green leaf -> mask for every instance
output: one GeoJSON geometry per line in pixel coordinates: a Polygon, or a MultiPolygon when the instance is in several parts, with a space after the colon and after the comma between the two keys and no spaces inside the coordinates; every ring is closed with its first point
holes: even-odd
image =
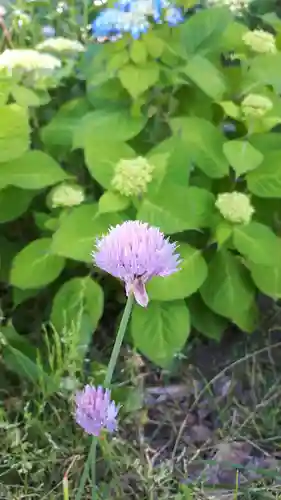
{"type": "MultiPolygon", "coordinates": [[[[166,163],[166,181],[170,181],[174,183],[180,184],[182,186],[188,185],[190,177],[192,166],[192,159],[190,153],[189,147],[181,137],[172,136],[158,145],[159,145],[166,143],[168,149],[167,150],[169,154],[168,159],[166,163]]],[[[150,162],[153,164],[153,157],[150,162]]]]}
{"type": "Polygon", "coordinates": [[[146,310],[136,305],[133,310],[132,317],[131,331],[135,346],[147,357],[156,364],[164,368],[169,366],[172,362],[175,355],[181,351],[190,333],[190,323],[189,312],[183,300],[171,302],[151,302],[146,310]]]}
{"type": "Polygon", "coordinates": [[[235,322],[239,329],[244,332],[251,333],[255,331],[260,323],[259,320],[259,312],[256,304],[254,299],[247,309],[241,308],[239,308],[236,312],[235,322]]]}
{"type": "Polygon", "coordinates": [[[12,293],[13,299],[13,303],[15,307],[31,298],[36,297],[37,293],[38,295],[38,290],[36,289],[22,289],[14,287],[13,288],[12,293]]]}
{"type": "Polygon", "coordinates": [[[91,263],[92,259],[91,255],[96,238],[107,232],[111,225],[115,225],[124,221],[123,217],[119,214],[115,213],[98,215],[98,204],[88,204],[74,208],[70,214],[64,217],[58,230],[53,235],[53,239],[51,249],[54,254],[62,256],[79,261],[91,263]]]}
{"type": "Polygon", "coordinates": [[[237,140],[232,140],[224,144],[223,149],[225,155],[230,164],[233,168],[238,176],[255,169],[261,164],[264,158],[263,154],[252,146],[249,142],[245,141],[237,140]]]}
{"type": "Polygon", "coordinates": [[[209,274],[200,291],[205,304],[216,313],[225,317],[235,322],[240,310],[244,310],[249,309],[254,299],[254,289],[252,285],[246,269],[237,257],[225,250],[219,250],[212,259],[209,266],[209,274]]]}
{"type": "Polygon", "coordinates": [[[74,278],[64,283],[58,291],[54,298],[51,313],[51,321],[58,332],[65,330],[73,330],[73,328],[80,329],[85,313],[89,316],[91,325],[91,334],[93,333],[103,312],[103,307],[104,301],[102,288],[90,277],[74,278]]]}
{"type": "Polygon", "coordinates": [[[151,87],[156,84],[159,78],[159,67],[157,63],[151,63],[153,62],[147,64],[143,67],[138,67],[131,64],[124,66],[119,72],[119,77],[121,82],[124,87],[134,99],[138,97],[151,87]]]}
{"type": "Polygon", "coordinates": [[[164,182],[158,192],[146,198],[142,203],[137,214],[137,219],[144,221],[150,224],[161,228],[162,231],[167,234],[172,234],[190,229],[197,229],[209,226],[214,208],[215,199],[212,193],[200,188],[194,187],[187,188],[170,183],[170,184],[164,182]]]}
{"type": "Polygon", "coordinates": [[[34,191],[23,190],[13,186],[9,186],[4,189],[0,191],[0,223],[4,223],[16,219],[20,216],[26,211],[34,196],[34,191]]]}
{"type": "Polygon", "coordinates": [[[218,7],[213,9],[205,9],[196,13],[196,15],[192,16],[182,27],[181,31],[182,37],[182,42],[187,54],[191,54],[200,52],[204,54],[214,50],[222,43],[222,36],[226,29],[233,19],[230,12],[229,8],[220,8],[218,7]]]}
{"type": "Polygon", "coordinates": [[[56,390],[56,386],[53,380],[40,366],[27,356],[17,349],[13,347],[9,346],[5,346],[3,350],[3,359],[8,369],[14,372],[21,378],[28,379],[28,380],[41,388],[43,383],[44,389],[48,392],[52,392],[56,390]]]}
{"type": "Polygon", "coordinates": [[[220,131],[210,122],[200,118],[190,117],[170,119],[170,124],[175,135],[180,135],[190,150],[190,155],[197,166],[208,176],[212,178],[219,178],[228,175],[229,171],[228,162],[227,162],[223,153],[224,138],[220,131]]]}
{"type": "Polygon", "coordinates": [[[269,227],[257,222],[252,222],[244,226],[236,226],[233,231],[233,241],[236,249],[250,261],[256,264],[271,265],[275,265],[280,258],[281,252],[281,241],[269,227]]]}
{"type": "Polygon", "coordinates": [[[81,120],[89,110],[89,105],[85,98],[77,98],[69,101],[62,106],[48,124],[42,128],[40,132],[42,141],[48,146],[64,146],[70,149],[72,145],[74,133],[81,120]]]}
{"type": "Polygon", "coordinates": [[[151,57],[156,59],[160,57],[161,56],[163,52],[165,47],[165,43],[164,40],[159,37],[158,37],[151,31],[146,32],[148,33],[143,34],[143,40],[146,46],[148,52],[151,57]]]}
{"type": "Polygon", "coordinates": [[[188,307],[190,311],[191,317],[191,323],[194,328],[199,332],[208,338],[213,339],[219,341],[221,338],[227,327],[228,323],[226,319],[216,314],[210,309],[205,305],[200,296],[196,294],[188,299],[188,307]]]}
{"type": "Polygon", "coordinates": [[[260,166],[255,170],[248,173],[246,177],[247,183],[248,188],[250,192],[260,197],[265,198],[281,198],[281,169],[280,152],[274,151],[274,152],[266,154],[264,160],[260,166]]]}
{"type": "Polygon", "coordinates": [[[8,343],[8,345],[20,351],[25,355],[35,361],[37,357],[37,351],[36,347],[29,342],[26,335],[22,335],[18,333],[15,329],[11,323],[5,326],[1,326],[1,333],[5,339],[5,343],[8,343]]]}
{"type": "Polygon", "coordinates": [[[243,87],[241,90],[244,95],[249,92],[254,92],[263,85],[271,85],[276,93],[280,93],[281,89],[281,86],[279,70],[281,63],[281,53],[277,52],[276,54],[263,54],[255,56],[251,61],[249,70],[247,70],[246,76],[243,80],[243,87]]]}
{"type": "Polygon", "coordinates": [[[276,300],[281,298],[281,267],[279,259],[274,266],[268,266],[251,263],[249,263],[249,267],[253,281],[259,290],[266,295],[276,300]]]}
{"type": "Polygon", "coordinates": [[[179,248],[179,253],[182,260],[179,271],[172,275],[164,278],[160,277],[155,277],[148,283],[147,287],[148,295],[151,300],[166,301],[175,300],[187,297],[199,289],[207,277],[208,271],[206,263],[202,256],[201,251],[186,244],[182,243],[179,248]]]}
{"type": "Polygon", "coordinates": [[[239,119],[240,117],[240,107],[235,104],[231,101],[221,101],[223,102],[219,102],[219,104],[223,109],[226,115],[235,119],[239,119]]]}
{"type": "Polygon", "coordinates": [[[130,204],[130,199],[118,193],[107,191],[100,198],[98,203],[99,207],[98,210],[100,214],[104,213],[115,212],[121,211],[127,209],[130,204]]]}
{"type": "Polygon", "coordinates": [[[16,186],[23,189],[32,190],[36,190],[56,184],[70,177],[52,157],[41,151],[33,150],[27,152],[19,158],[0,165],[0,189],[10,185],[16,186]]]}
{"type": "Polygon", "coordinates": [[[30,243],[17,254],[14,259],[12,265],[10,280],[11,284],[19,288],[26,289],[40,288],[54,281],[59,276],[65,265],[65,259],[51,253],[50,248],[52,240],[49,238],[41,238],[30,243]]]}
{"type": "Polygon", "coordinates": [[[85,142],[85,159],[88,170],[93,178],[106,189],[111,189],[111,183],[115,168],[118,162],[122,159],[132,159],[136,157],[136,153],[130,146],[123,142],[118,143],[114,142],[109,143],[105,142],[96,142],[89,138],[85,142]]]}
{"type": "Polygon", "coordinates": [[[201,89],[204,93],[210,97],[215,100],[221,99],[226,91],[226,85],[222,73],[207,59],[198,54],[191,58],[188,63],[183,70],[184,74],[201,89]]]}
{"type": "Polygon", "coordinates": [[[12,88],[12,94],[14,98],[18,105],[25,107],[37,107],[41,105],[41,101],[39,96],[32,90],[23,86],[17,85],[12,88]]]}
{"type": "Polygon", "coordinates": [[[278,133],[265,133],[263,134],[255,134],[250,137],[249,140],[253,146],[257,149],[264,155],[266,155],[271,152],[276,151],[280,151],[281,149],[280,138],[280,134],[278,133]]]}
{"type": "Polygon", "coordinates": [[[11,87],[11,83],[9,79],[1,79],[0,77],[0,106],[2,106],[6,104],[9,98],[11,87]]]}
{"type": "Polygon", "coordinates": [[[219,248],[221,248],[231,236],[233,232],[233,224],[229,223],[225,220],[221,220],[215,229],[215,238],[219,248]]]}
{"type": "Polygon", "coordinates": [[[130,106],[131,101],[130,97],[127,92],[123,87],[121,83],[117,77],[114,77],[107,81],[99,84],[97,84],[96,79],[96,75],[94,75],[93,79],[87,82],[87,96],[89,101],[95,109],[100,109],[104,111],[106,107],[112,113],[112,108],[121,107],[121,104],[123,109],[130,106]]]}
{"type": "Polygon", "coordinates": [[[139,40],[133,40],[131,44],[129,49],[130,55],[131,60],[136,64],[142,64],[146,62],[147,58],[147,51],[146,46],[143,40],[141,39],[139,40]]]}
{"type": "Polygon", "coordinates": [[[16,104],[12,104],[4,106],[0,106],[0,114],[1,118],[0,123],[0,162],[6,162],[20,157],[28,150],[30,141],[29,137],[30,131],[28,112],[26,108],[21,107],[16,104]]]}
{"type": "Polygon", "coordinates": [[[144,127],[148,119],[144,117],[135,117],[131,116],[128,110],[114,110],[104,109],[102,110],[97,110],[86,114],[79,122],[75,130],[73,142],[73,149],[83,148],[85,144],[90,142],[91,140],[96,144],[99,140],[102,144],[107,143],[109,148],[112,142],[116,143],[126,141],[138,135],[144,127]]]}

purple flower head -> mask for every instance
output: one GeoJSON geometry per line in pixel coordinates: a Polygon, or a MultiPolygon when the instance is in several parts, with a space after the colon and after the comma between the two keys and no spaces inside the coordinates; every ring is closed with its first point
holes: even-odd
{"type": "Polygon", "coordinates": [[[109,432],[113,432],[117,426],[117,422],[116,418],[120,407],[114,403],[116,402],[110,400],[111,393],[108,389],[104,389],[100,386],[96,388],[94,386],[86,385],[84,389],[76,393],[75,401],[76,403],[76,411],[75,415],[76,421],[89,435],[99,436],[103,429],[107,429],[109,432]]]}
{"type": "Polygon", "coordinates": [[[115,227],[111,228],[108,234],[97,241],[95,250],[92,255],[97,266],[115,277],[124,280],[127,297],[132,291],[136,300],[141,306],[146,307],[148,303],[148,297],[144,284],[154,276],[168,276],[178,271],[178,266],[180,262],[179,255],[175,253],[176,245],[165,238],[158,228],[153,227],[149,227],[147,223],[143,223],[139,221],[127,221],[122,224],[115,227]]]}

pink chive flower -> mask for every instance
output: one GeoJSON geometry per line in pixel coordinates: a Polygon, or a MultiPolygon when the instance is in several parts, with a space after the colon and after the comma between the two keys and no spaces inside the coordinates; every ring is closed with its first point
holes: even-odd
{"type": "Polygon", "coordinates": [[[145,286],[146,282],[155,276],[168,276],[178,271],[178,266],[180,262],[179,255],[175,253],[176,245],[165,238],[158,228],[150,227],[147,223],[143,223],[139,221],[127,221],[122,224],[115,227],[111,228],[108,234],[97,240],[96,247],[92,255],[97,266],[103,270],[124,282],[127,296],[132,292],[138,304],[146,308],[148,304],[148,297],[145,286]]]}
{"type": "Polygon", "coordinates": [[[90,385],[86,385],[82,391],[78,391],[75,398],[76,406],[75,418],[77,423],[89,434],[95,436],[99,436],[102,430],[106,428],[109,432],[113,432],[117,426],[117,420],[116,418],[120,407],[114,403],[116,402],[110,400],[111,395],[110,390],[104,389],[100,386],[96,388],[90,385]]]}

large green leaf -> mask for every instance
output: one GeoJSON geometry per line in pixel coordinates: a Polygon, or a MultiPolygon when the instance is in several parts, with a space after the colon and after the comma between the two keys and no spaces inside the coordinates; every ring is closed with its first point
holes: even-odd
{"type": "Polygon", "coordinates": [[[16,186],[23,189],[32,190],[36,190],[56,184],[68,178],[68,175],[52,157],[41,151],[37,150],[33,150],[27,152],[17,159],[4,163],[0,164],[0,189],[10,185],[16,186]]]}
{"type": "Polygon", "coordinates": [[[28,150],[30,141],[29,137],[30,129],[27,109],[19,106],[16,104],[9,104],[11,105],[0,106],[0,162],[6,162],[20,157],[28,150]]]}
{"type": "Polygon", "coordinates": [[[156,364],[162,367],[168,367],[172,362],[175,355],[181,351],[190,333],[190,323],[189,312],[184,301],[180,300],[169,302],[151,302],[146,310],[136,305],[133,310],[132,317],[131,331],[135,346],[147,357],[156,364]]]}
{"type": "Polygon", "coordinates": [[[245,94],[250,91],[255,93],[255,89],[259,88],[263,85],[271,85],[277,93],[280,93],[281,89],[280,75],[279,70],[281,63],[281,53],[277,52],[276,54],[264,54],[258,55],[252,59],[250,64],[250,68],[246,70],[245,78],[243,80],[243,93],[245,94]]]}
{"type": "Polygon", "coordinates": [[[76,260],[91,263],[92,259],[91,256],[96,238],[107,232],[110,226],[123,222],[124,218],[120,214],[114,213],[98,215],[98,204],[83,205],[73,209],[72,212],[63,219],[59,228],[54,234],[51,249],[53,253],[62,256],[76,260]]]}
{"type": "Polygon", "coordinates": [[[280,135],[279,133],[269,132],[270,133],[256,134],[252,135],[249,139],[250,143],[264,155],[266,155],[271,152],[276,151],[281,151],[280,135]]]}
{"type": "Polygon", "coordinates": [[[265,198],[281,198],[281,159],[279,150],[274,152],[266,154],[264,160],[260,166],[255,170],[248,173],[246,177],[248,188],[252,193],[260,197],[265,198]]]}
{"type": "Polygon", "coordinates": [[[190,229],[197,229],[209,226],[214,208],[215,200],[213,194],[201,188],[193,187],[184,187],[171,183],[164,182],[159,191],[144,199],[137,214],[138,219],[161,228],[162,231],[167,234],[172,234],[190,229]]]}
{"type": "Polygon", "coordinates": [[[130,146],[123,142],[116,143],[112,141],[109,145],[107,142],[96,142],[89,138],[85,140],[85,154],[86,164],[90,173],[94,179],[102,185],[106,189],[110,189],[115,167],[121,159],[131,159],[136,157],[136,153],[130,146]]]}
{"type": "Polygon", "coordinates": [[[189,298],[187,303],[191,316],[191,323],[194,328],[199,332],[208,338],[210,338],[219,341],[227,327],[228,323],[226,319],[214,313],[211,309],[207,307],[198,294],[196,294],[189,298]]]}
{"type": "Polygon", "coordinates": [[[239,176],[249,171],[256,169],[262,162],[264,157],[262,153],[253,147],[249,142],[240,140],[233,140],[225,143],[223,147],[224,154],[235,171],[238,177],[239,176]]]}
{"type": "MultiPolygon", "coordinates": [[[[95,109],[106,109],[110,110],[123,107],[123,109],[130,106],[130,97],[126,90],[123,87],[119,79],[115,76],[107,81],[96,84],[96,76],[95,74],[91,81],[87,81],[87,96],[89,101],[95,109]]],[[[115,54],[115,63],[117,56],[120,56],[120,63],[122,59],[121,54],[115,54]]],[[[116,71],[114,71],[114,75],[116,75],[116,71]]]]}
{"type": "Polygon", "coordinates": [[[106,141],[110,149],[110,143],[115,142],[113,143],[126,141],[138,135],[145,125],[147,120],[145,117],[133,117],[127,109],[119,110],[107,110],[96,110],[85,115],[80,121],[75,130],[73,142],[74,149],[83,148],[86,143],[92,140],[96,144],[99,140],[103,145],[106,141]]]}
{"type": "MultiPolygon", "coordinates": [[[[133,62],[137,65],[139,64],[141,65],[147,62],[147,51],[146,44],[142,39],[140,40],[133,40],[133,41],[130,47],[130,57],[133,62]]],[[[127,52],[126,50],[125,53],[127,52]]]]}
{"type": "Polygon", "coordinates": [[[278,260],[274,266],[268,266],[251,263],[250,262],[249,267],[253,281],[261,292],[276,300],[281,298],[281,269],[280,260],[278,260]]]}
{"type": "Polygon", "coordinates": [[[224,139],[222,133],[210,122],[204,119],[195,117],[171,118],[170,124],[175,135],[180,135],[189,148],[191,157],[198,167],[208,176],[212,178],[219,178],[228,175],[229,169],[228,163],[223,153],[223,149],[224,139]]]}
{"type": "Polygon", "coordinates": [[[138,97],[151,87],[156,84],[159,78],[159,66],[157,62],[151,62],[142,67],[129,64],[120,69],[119,73],[119,77],[121,82],[124,87],[135,100],[138,97]]]}
{"type": "Polygon", "coordinates": [[[130,199],[127,197],[121,195],[121,194],[110,191],[106,191],[100,198],[98,204],[99,207],[98,210],[100,214],[105,213],[116,212],[124,210],[130,205],[130,199]]]}
{"type": "Polygon", "coordinates": [[[206,9],[196,13],[196,15],[192,16],[182,27],[181,31],[182,35],[182,42],[187,54],[200,53],[205,53],[210,52],[217,48],[222,42],[222,35],[233,19],[230,12],[229,8],[220,8],[219,7],[212,9],[206,9]]]}
{"type": "Polygon", "coordinates": [[[18,105],[25,107],[37,107],[41,105],[42,104],[39,96],[35,91],[20,85],[15,85],[12,89],[11,94],[12,92],[13,97],[18,105]]]}
{"type": "Polygon", "coordinates": [[[207,306],[215,312],[235,322],[238,315],[239,317],[239,311],[247,310],[251,307],[254,297],[255,292],[246,269],[237,257],[228,251],[222,250],[216,253],[210,262],[208,278],[204,283],[200,291],[203,299],[207,306]]]}
{"type": "Polygon", "coordinates": [[[233,231],[233,242],[238,251],[250,261],[256,264],[271,265],[275,265],[280,260],[281,252],[281,241],[270,228],[260,223],[254,221],[249,224],[244,226],[242,225],[236,226],[233,231]]]}
{"type": "Polygon", "coordinates": [[[26,289],[40,288],[50,283],[56,279],[64,268],[65,262],[63,258],[51,253],[50,248],[52,240],[49,238],[41,238],[30,243],[17,254],[14,259],[12,265],[10,280],[11,284],[19,288],[26,289]]]}
{"type": "Polygon", "coordinates": [[[222,73],[207,59],[199,54],[197,54],[189,60],[188,64],[184,67],[183,71],[186,76],[199,87],[202,91],[213,99],[216,100],[222,99],[223,96],[226,90],[226,85],[222,73]]]}
{"type": "Polygon", "coordinates": [[[101,316],[103,311],[103,289],[90,277],[78,277],[65,282],[58,291],[54,298],[51,315],[51,321],[58,332],[65,330],[81,329],[81,325],[86,313],[90,320],[91,336],[94,331],[101,316]]]}
{"type": "Polygon", "coordinates": [[[164,278],[158,277],[154,277],[149,283],[147,287],[149,298],[153,300],[163,301],[176,300],[186,297],[194,293],[203,283],[207,276],[208,270],[204,259],[201,254],[201,251],[186,244],[182,243],[179,248],[179,253],[182,260],[179,271],[172,275],[164,278]]]}
{"type": "Polygon", "coordinates": [[[22,215],[27,209],[33,198],[36,193],[33,191],[24,190],[13,186],[9,186],[4,189],[0,190],[0,223],[4,223],[15,219],[22,215]]]}
{"type": "Polygon", "coordinates": [[[80,122],[83,117],[89,110],[89,106],[87,102],[84,98],[78,98],[68,101],[66,104],[62,105],[60,109],[47,125],[40,130],[42,141],[48,146],[65,146],[71,149],[73,138],[74,130],[80,122]]]}

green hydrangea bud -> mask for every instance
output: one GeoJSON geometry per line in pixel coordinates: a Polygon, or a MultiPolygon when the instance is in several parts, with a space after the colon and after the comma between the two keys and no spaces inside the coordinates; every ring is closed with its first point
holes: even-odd
{"type": "Polygon", "coordinates": [[[250,94],[244,98],[241,104],[242,112],[245,117],[260,118],[266,114],[266,113],[272,109],[273,105],[272,101],[266,97],[258,94],[250,94]]]}
{"type": "Polygon", "coordinates": [[[243,37],[244,43],[250,47],[254,52],[263,53],[275,53],[277,52],[274,35],[261,29],[257,29],[252,31],[248,31],[243,37]]]}
{"type": "Polygon", "coordinates": [[[49,195],[50,204],[52,208],[63,207],[70,207],[74,206],[79,205],[84,201],[85,197],[83,189],[78,185],[64,183],[54,187],[51,191],[49,195]]]}
{"type": "Polygon", "coordinates": [[[112,187],[121,194],[128,197],[131,196],[137,196],[147,191],[147,187],[152,178],[152,173],[155,167],[149,163],[144,157],[138,157],[134,159],[121,159],[116,166],[114,176],[112,180],[112,187]]]}
{"type": "Polygon", "coordinates": [[[250,200],[248,196],[242,193],[234,191],[230,193],[223,193],[218,195],[217,199],[215,204],[218,209],[223,217],[227,220],[233,223],[243,224],[247,224],[251,221],[254,210],[251,204],[250,200]]]}

